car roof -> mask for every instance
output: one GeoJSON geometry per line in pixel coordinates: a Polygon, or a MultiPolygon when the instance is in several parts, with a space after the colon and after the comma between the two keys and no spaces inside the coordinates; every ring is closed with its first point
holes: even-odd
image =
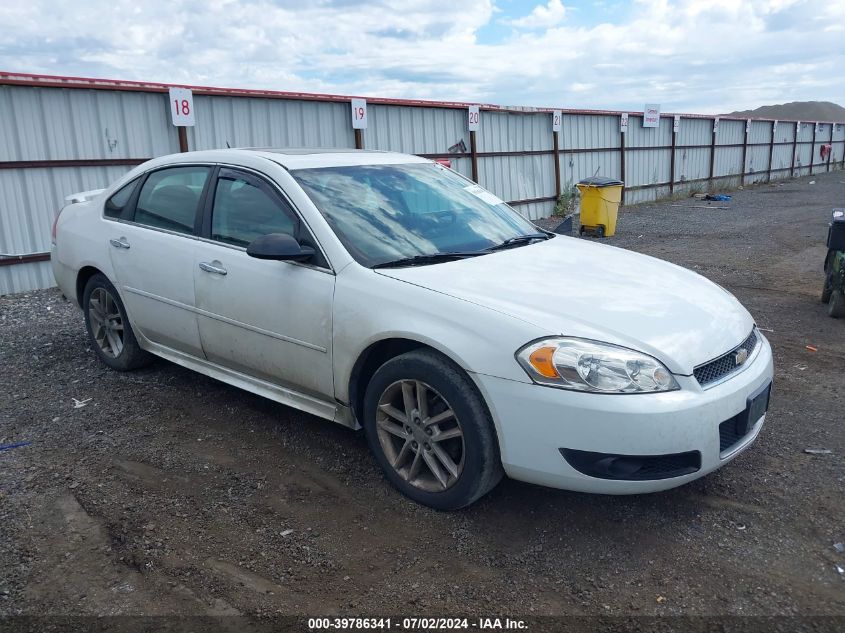
{"type": "Polygon", "coordinates": [[[372,150],[357,150],[346,148],[233,148],[222,150],[209,150],[201,153],[210,158],[216,157],[220,160],[228,160],[237,161],[237,157],[246,153],[266,158],[281,165],[287,169],[292,170],[326,167],[420,163],[431,162],[420,157],[402,153],[372,150]]]}

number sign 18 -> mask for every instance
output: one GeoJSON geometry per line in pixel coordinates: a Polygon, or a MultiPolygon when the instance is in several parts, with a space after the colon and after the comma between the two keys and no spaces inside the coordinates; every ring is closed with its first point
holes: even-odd
{"type": "Polygon", "coordinates": [[[352,125],[353,129],[367,129],[367,104],[365,99],[351,99],[351,105],[352,125]]]}
{"type": "Polygon", "coordinates": [[[194,106],[192,95],[192,90],[185,88],[170,88],[169,93],[169,104],[173,126],[195,126],[194,106]]]}

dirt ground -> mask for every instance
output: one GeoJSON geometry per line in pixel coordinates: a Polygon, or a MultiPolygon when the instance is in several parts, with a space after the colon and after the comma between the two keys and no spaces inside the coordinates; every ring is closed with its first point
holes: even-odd
{"type": "Polygon", "coordinates": [[[0,298],[0,445],[31,441],[31,445],[0,451],[0,614],[247,614],[251,616],[357,614],[841,615],[845,616],[845,555],[833,546],[845,540],[845,320],[829,319],[820,300],[826,227],[832,206],[845,206],[845,173],[834,173],[736,191],[728,210],[683,208],[698,203],[689,199],[625,208],[617,235],[605,242],[686,265],[726,287],[746,305],[774,346],[776,369],[772,406],[758,443],[728,466],[683,488],[641,497],[590,496],[506,481],[475,506],[457,513],[439,513],[408,502],[387,484],[370,458],[363,436],[161,361],[136,373],[118,374],[99,364],[87,343],[80,312],[52,290],[0,298]],[[806,448],[828,449],[830,454],[808,455],[806,448]]]}

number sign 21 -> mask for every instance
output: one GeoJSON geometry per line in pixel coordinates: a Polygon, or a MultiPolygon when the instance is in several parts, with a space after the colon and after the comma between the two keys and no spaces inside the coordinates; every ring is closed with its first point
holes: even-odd
{"type": "Polygon", "coordinates": [[[192,95],[192,90],[185,88],[169,88],[169,104],[173,126],[195,126],[194,106],[192,95]]]}

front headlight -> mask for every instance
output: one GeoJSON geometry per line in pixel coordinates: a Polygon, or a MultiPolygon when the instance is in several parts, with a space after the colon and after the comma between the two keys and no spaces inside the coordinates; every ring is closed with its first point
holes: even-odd
{"type": "Polygon", "coordinates": [[[607,393],[649,393],[677,390],[679,386],[667,368],[657,360],[645,354],[615,345],[577,338],[549,338],[530,344],[518,351],[515,357],[532,379],[539,384],[580,391],[607,393]]]}

